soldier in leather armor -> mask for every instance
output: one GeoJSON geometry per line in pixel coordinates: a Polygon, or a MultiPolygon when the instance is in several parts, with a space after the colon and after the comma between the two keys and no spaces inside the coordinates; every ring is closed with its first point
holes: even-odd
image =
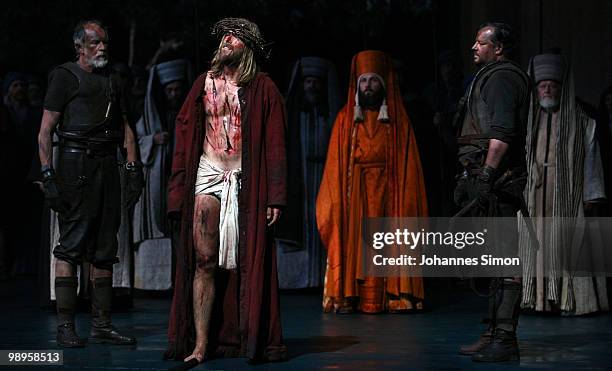
{"type": "MultiPolygon", "coordinates": [[[[475,64],[480,67],[460,104],[455,123],[458,130],[459,159],[464,171],[459,175],[455,192],[455,202],[463,208],[462,213],[475,217],[515,217],[521,206],[523,189],[526,181],[525,139],[529,100],[529,78],[509,57],[514,45],[512,31],[508,25],[501,23],[486,23],[480,27],[473,47],[475,64]]],[[[519,310],[521,284],[519,278],[496,278],[491,280],[489,296],[489,326],[476,343],[461,347],[460,354],[471,355],[474,361],[488,362],[518,360],[519,356],[516,332],[519,310]]],[[[518,247],[518,232],[507,234],[512,237],[495,243],[509,244],[503,248],[506,252],[518,247]]]]}
{"type": "Polygon", "coordinates": [[[90,277],[91,284],[92,322],[90,342],[121,344],[135,344],[135,338],[121,334],[111,325],[112,267],[117,261],[117,233],[120,223],[120,195],[119,164],[127,168],[128,184],[127,201],[133,204],[138,199],[142,186],[142,170],[137,158],[137,149],[133,132],[126,119],[127,107],[118,81],[112,78],[107,68],[108,33],[100,21],[88,20],[77,23],[73,38],[78,61],[61,64],[51,72],[39,137],[39,152],[42,168],[42,188],[48,205],[58,213],[60,239],[53,252],[57,260],[55,285],[58,319],[57,342],[60,347],[82,347],[87,342],[75,333],[74,318],[77,295],[76,265],[86,261],[92,265],[90,277]],[[52,137],[54,131],[59,138],[57,159],[52,159],[52,137]],[[118,150],[122,146],[128,161],[118,162],[118,150]]]}

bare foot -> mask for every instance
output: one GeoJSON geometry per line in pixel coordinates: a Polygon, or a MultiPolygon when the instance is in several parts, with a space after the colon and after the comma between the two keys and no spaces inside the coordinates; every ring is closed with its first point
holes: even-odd
{"type": "Polygon", "coordinates": [[[199,362],[197,363],[202,363],[204,360],[204,352],[203,350],[199,348],[195,348],[191,355],[184,359],[184,362],[187,362],[193,359],[195,359],[199,362]]]}

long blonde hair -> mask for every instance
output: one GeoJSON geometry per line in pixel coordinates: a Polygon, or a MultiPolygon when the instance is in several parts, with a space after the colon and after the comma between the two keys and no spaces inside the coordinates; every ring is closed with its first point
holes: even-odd
{"type": "MultiPolygon", "coordinates": [[[[245,45],[239,62],[237,68],[237,78],[236,82],[238,86],[246,86],[254,79],[259,71],[259,67],[256,60],[254,52],[249,47],[245,45]]],[[[221,51],[224,44],[222,39],[213,57],[211,64],[211,73],[213,77],[218,78],[222,76],[224,65],[221,61],[221,51]]]]}

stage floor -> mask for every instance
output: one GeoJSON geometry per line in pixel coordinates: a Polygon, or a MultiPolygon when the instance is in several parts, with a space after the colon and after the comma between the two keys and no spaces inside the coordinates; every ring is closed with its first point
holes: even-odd
{"type": "MultiPolygon", "coordinates": [[[[478,323],[484,315],[486,302],[465,289],[438,286],[429,310],[420,314],[348,315],[325,314],[320,311],[320,292],[283,292],[281,299],[284,338],[291,358],[288,362],[250,366],[242,359],[215,359],[196,368],[200,370],[372,370],[493,370],[536,369],[603,370],[612,367],[612,315],[606,314],[579,318],[527,315],[522,315],[519,330],[521,361],[516,363],[490,364],[473,364],[469,358],[456,354],[459,344],[476,339],[483,326],[478,323]]],[[[170,302],[168,298],[137,297],[132,310],[114,314],[114,325],[138,337],[138,345],[133,347],[90,345],[83,349],[64,349],[64,366],[56,369],[69,370],[166,370],[180,363],[160,360],[166,345],[167,318],[170,302]]],[[[1,331],[0,350],[55,349],[55,316],[51,310],[42,309],[35,304],[35,281],[31,280],[0,282],[0,325],[1,331]]],[[[78,331],[82,336],[88,333],[89,316],[86,312],[77,315],[78,331]]],[[[20,366],[22,370],[38,369],[51,370],[52,366],[20,366]]]]}

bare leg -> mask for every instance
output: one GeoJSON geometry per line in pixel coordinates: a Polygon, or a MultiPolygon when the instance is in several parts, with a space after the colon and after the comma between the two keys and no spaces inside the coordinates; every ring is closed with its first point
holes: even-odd
{"type": "Polygon", "coordinates": [[[97,268],[92,265],[90,271],[90,280],[92,281],[96,278],[108,277],[112,277],[112,270],[97,268]]]}
{"type": "Polygon", "coordinates": [[[76,275],[74,268],[71,264],[66,261],[57,258],[56,262],[55,271],[56,277],[71,277],[76,275]]]}
{"type": "Polygon", "coordinates": [[[215,272],[218,262],[219,228],[220,202],[212,195],[198,195],[195,199],[195,203],[193,223],[193,235],[196,263],[196,270],[193,283],[193,302],[194,322],[196,330],[196,344],[192,353],[185,361],[195,358],[201,363],[204,359],[208,338],[209,327],[215,292],[215,272]]]}

